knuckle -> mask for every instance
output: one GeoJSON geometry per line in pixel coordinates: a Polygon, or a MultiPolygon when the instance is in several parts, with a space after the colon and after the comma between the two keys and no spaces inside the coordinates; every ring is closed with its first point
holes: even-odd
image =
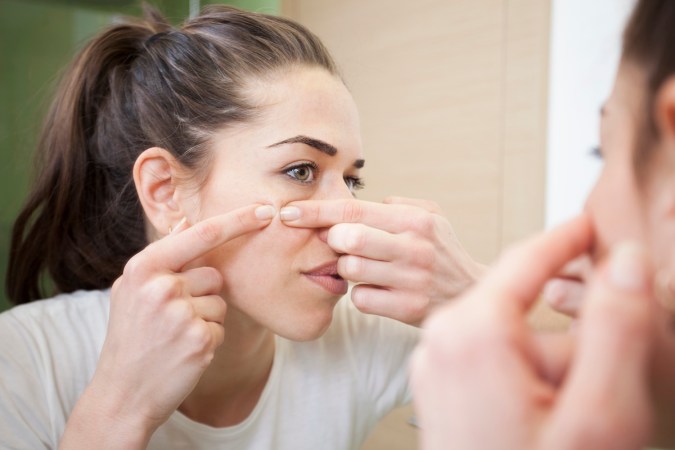
{"type": "Polygon", "coordinates": [[[195,320],[186,327],[186,339],[190,344],[195,354],[202,354],[211,347],[211,334],[205,321],[199,320],[195,320]]]}
{"type": "Polygon", "coordinates": [[[148,297],[152,299],[156,299],[160,301],[165,301],[181,297],[183,294],[183,285],[179,278],[172,275],[157,277],[148,283],[148,297]]]}
{"type": "Polygon", "coordinates": [[[123,272],[123,276],[131,279],[135,278],[138,274],[142,272],[146,264],[145,259],[140,253],[133,256],[129,259],[124,267],[123,272]]]}
{"type": "Polygon", "coordinates": [[[204,267],[205,275],[216,288],[220,290],[224,284],[224,278],[220,271],[213,267],[204,267]]]}
{"type": "Polygon", "coordinates": [[[402,313],[406,320],[410,322],[414,322],[421,321],[426,315],[428,309],[429,303],[428,297],[420,296],[406,301],[402,307],[402,313]]]}
{"type": "Polygon", "coordinates": [[[367,235],[364,227],[353,227],[347,230],[344,244],[346,252],[357,252],[362,250],[366,247],[367,243],[367,235]]]}
{"type": "Polygon", "coordinates": [[[428,236],[432,235],[435,231],[436,227],[436,222],[434,216],[427,212],[422,212],[420,213],[412,214],[410,217],[410,228],[414,231],[422,235],[428,236]]]}
{"type": "Polygon", "coordinates": [[[370,305],[369,297],[370,297],[368,290],[360,288],[358,287],[353,288],[351,298],[353,303],[358,310],[364,313],[368,314],[374,312],[370,305]]]}
{"type": "Polygon", "coordinates": [[[363,209],[359,204],[354,201],[347,201],[344,206],[343,211],[343,222],[349,223],[353,223],[360,222],[363,216],[363,209]]]}
{"type": "Polygon", "coordinates": [[[194,310],[192,306],[189,302],[185,301],[179,301],[170,303],[167,307],[166,312],[167,318],[170,323],[179,327],[183,326],[186,321],[193,319],[194,315],[194,310]]]}
{"type": "Polygon", "coordinates": [[[362,273],[363,269],[363,262],[362,258],[354,256],[348,255],[339,258],[338,267],[338,271],[340,276],[344,278],[356,278],[362,273]]]}
{"type": "Polygon", "coordinates": [[[217,296],[213,296],[210,300],[211,304],[211,307],[214,312],[214,318],[217,322],[223,324],[224,320],[227,310],[227,306],[225,301],[221,297],[217,296]]]}
{"type": "Polygon", "coordinates": [[[422,269],[427,273],[433,269],[436,265],[436,258],[437,254],[435,246],[428,242],[415,245],[415,251],[409,252],[412,264],[422,269]]]}
{"type": "Polygon", "coordinates": [[[317,204],[312,206],[308,206],[304,207],[302,211],[303,217],[308,217],[306,218],[312,223],[322,222],[321,221],[323,213],[321,208],[317,204]]]}
{"type": "Polygon", "coordinates": [[[436,277],[433,276],[431,272],[427,270],[424,270],[415,275],[415,279],[414,284],[419,292],[430,292],[436,281],[436,277]]]}
{"type": "MultiPolygon", "coordinates": [[[[194,230],[197,235],[204,243],[209,244],[214,244],[219,240],[222,235],[222,230],[217,224],[208,222],[202,222],[194,226],[194,230]]],[[[241,222],[243,220],[241,215],[236,215],[241,222]]]]}
{"type": "Polygon", "coordinates": [[[122,281],[122,277],[118,277],[113,283],[111,287],[111,294],[114,296],[121,287],[122,281]]]}

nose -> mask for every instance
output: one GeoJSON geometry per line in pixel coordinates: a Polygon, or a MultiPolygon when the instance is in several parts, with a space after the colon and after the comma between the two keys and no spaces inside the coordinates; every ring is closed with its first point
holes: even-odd
{"type": "Polygon", "coordinates": [[[329,229],[327,226],[326,228],[322,228],[318,229],[318,236],[321,241],[327,244],[328,235],[329,229]]]}
{"type": "Polygon", "coordinates": [[[353,192],[349,188],[346,183],[344,179],[340,176],[330,180],[330,182],[326,183],[322,189],[318,192],[316,194],[314,198],[324,200],[333,200],[338,199],[353,198],[353,192]]]}

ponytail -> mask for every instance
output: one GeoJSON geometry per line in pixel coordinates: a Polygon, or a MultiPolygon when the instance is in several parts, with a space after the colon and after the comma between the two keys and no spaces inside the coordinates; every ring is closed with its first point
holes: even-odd
{"type": "MultiPolygon", "coordinates": [[[[13,225],[6,287],[9,298],[16,304],[42,298],[48,294],[42,290],[43,273],[48,272],[56,292],[69,292],[79,289],[97,289],[109,287],[118,276],[127,260],[146,245],[143,216],[130,176],[134,161],[114,146],[119,139],[111,139],[109,148],[106,142],[107,127],[115,128],[115,122],[133,120],[134,110],[126,108],[129,100],[129,66],[143,49],[145,40],[166,26],[154,11],[147,10],[153,21],[139,22],[113,26],[89,43],[73,62],[62,81],[47,116],[37,149],[38,175],[25,205],[13,225]],[[115,117],[126,112],[128,117],[115,117]]],[[[127,136],[127,143],[135,137],[127,136]]]]}

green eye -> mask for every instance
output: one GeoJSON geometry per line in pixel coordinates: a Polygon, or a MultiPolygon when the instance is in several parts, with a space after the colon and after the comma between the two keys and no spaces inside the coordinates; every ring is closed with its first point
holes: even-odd
{"type": "Polygon", "coordinates": [[[285,172],[289,177],[296,181],[307,184],[311,183],[315,180],[316,176],[316,171],[318,170],[315,165],[308,163],[303,163],[298,165],[288,168],[285,172]]]}

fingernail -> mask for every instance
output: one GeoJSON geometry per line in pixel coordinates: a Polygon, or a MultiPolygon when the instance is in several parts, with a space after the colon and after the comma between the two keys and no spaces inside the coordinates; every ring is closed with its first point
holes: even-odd
{"type": "Polygon", "coordinates": [[[646,284],[646,272],[644,264],[644,252],[639,244],[631,242],[621,243],[614,247],[611,253],[609,267],[609,278],[612,284],[616,287],[627,290],[640,290],[644,288],[646,284]]]}
{"type": "Polygon", "coordinates": [[[275,216],[276,212],[275,208],[273,206],[269,205],[264,205],[257,208],[256,207],[255,213],[256,217],[261,220],[267,220],[271,219],[275,216]]]}
{"type": "Polygon", "coordinates": [[[282,221],[290,221],[299,219],[301,215],[301,212],[299,208],[292,206],[283,207],[280,211],[280,217],[282,221]]]}

